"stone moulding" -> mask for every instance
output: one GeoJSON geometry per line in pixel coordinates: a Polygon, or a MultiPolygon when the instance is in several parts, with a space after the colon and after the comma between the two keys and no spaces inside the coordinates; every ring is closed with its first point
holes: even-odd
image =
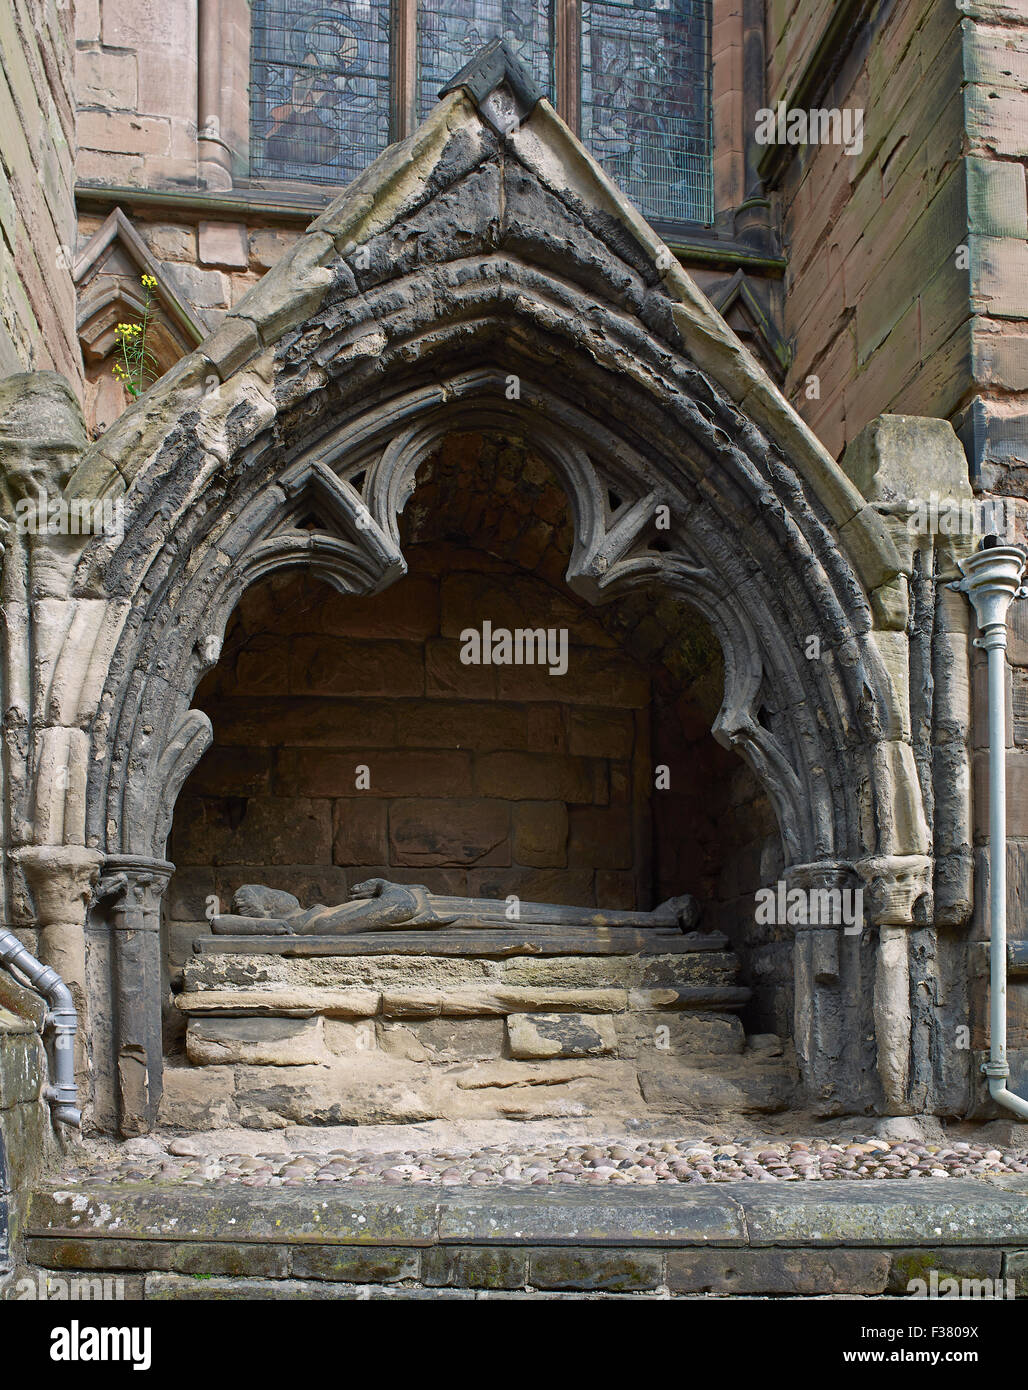
{"type": "MultiPolygon", "coordinates": [[[[46,660],[59,673],[37,718],[40,746],[67,727],[66,756],[35,763],[25,839],[56,836],[106,855],[162,862],[176,793],[210,741],[209,725],[189,704],[202,675],[216,663],[227,622],[246,587],[278,569],[304,568],[348,594],[375,593],[404,572],[399,522],[421,464],[449,432],[487,429],[523,437],[551,466],[571,502],[575,539],[567,583],[594,604],[636,589],[667,595],[702,612],[723,646],[727,687],[713,733],[751,764],[777,813],[787,863],[845,865],[932,855],[929,823],[911,742],[907,669],[882,637],[902,636],[891,589],[911,568],[882,518],[825,450],[671,254],[543,98],[501,136],[464,85],[445,95],[415,135],[383,152],[204,341],[129,408],[98,442],[80,451],[63,491],[68,498],[124,497],[125,532],[63,547],[46,660]],[[656,509],[666,507],[670,529],[657,532],[656,509]],[[76,769],[73,796],[60,766],[76,769]],[[611,515],[610,492],[625,500],[611,515]]],[[[817,1000],[838,987],[804,933],[797,940],[797,1022],[811,1093],[864,1108],[880,1101],[862,1060],[840,1074],[834,1059],[866,1047],[870,938],[845,943],[836,976],[849,982],[842,1015],[817,1000]]],[[[158,1086],[159,1057],[147,1058],[148,1087],[158,1086]]],[[[128,1123],[145,1126],[152,1099],[128,1123]]],[[[499,67],[511,87],[510,56],[499,67]]]]}

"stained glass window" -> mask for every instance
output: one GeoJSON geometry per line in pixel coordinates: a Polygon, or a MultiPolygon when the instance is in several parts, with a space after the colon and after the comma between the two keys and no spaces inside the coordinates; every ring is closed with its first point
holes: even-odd
{"type": "Polygon", "coordinates": [[[351,181],[386,147],[392,131],[405,129],[412,104],[419,119],[430,113],[439,91],[490,40],[504,36],[547,95],[554,98],[557,30],[581,51],[567,55],[568,71],[580,73],[579,112],[561,111],[569,120],[580,114],[582,139],[645,216],[659,223],[710,223],[713,218],[711,99],[711,0],[481,0],[252,0],[250,175],[340,185],[351,181]],[[391,62],[391,36],[399,44],[398,61],[391,62]],[[581,26],[568,22],[578,8],[581,26]]]}
{"type": "Polygon", "coordinates": [[[533,74],[542,91],[551,97],[553,89],[553,0],[418,0],[419,111],[422,118],[427,115],[436,101],[439,90],[487,43],[498,37],[506,38],[512,49],[533,74]]]}
{"type": "Polygon", "coordinates": [[[252,175],[337,184],[347,184],[383,150],[389,141],[390,111],[389,0],[253,0],[252,15],[250,107],[252,175]]]}
{"type": "Polygon", "coordinates": [[[713,218],[712,138],[710,108],[710,0],[646,0],[642,3],[626,3],[622,0],[582,0],[581,97],[582,139],[614,180],[647,217],[657,220],[710,223],[713,218]]]}

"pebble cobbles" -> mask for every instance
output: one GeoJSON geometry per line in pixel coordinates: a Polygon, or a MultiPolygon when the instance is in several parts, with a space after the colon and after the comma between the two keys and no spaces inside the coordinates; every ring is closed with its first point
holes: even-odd
{"type": "Polygon", "coordinates": [[[408,1184],[422,1182],[472,1186],[581,1184],[594,1186],[678,1182],[693,1183],[965,1178],[1028,1173],[1028,1155],[1002,1151],[983,1143],[954,1142],[950,1145],[876,1139],[765,1141],[743,1136],[729,1143],[717,1139],[543,1144],[537,1148],[514,1144],[492,1145],[472,1150],[365,1152],[347,1150],[203,1154],[191,1140],[169,1140],[165,1152],[95,1165],[87,1159],[61,1179],[72,1182],[114,1181],[285,1187],[317,1182],[408,1184]]]}

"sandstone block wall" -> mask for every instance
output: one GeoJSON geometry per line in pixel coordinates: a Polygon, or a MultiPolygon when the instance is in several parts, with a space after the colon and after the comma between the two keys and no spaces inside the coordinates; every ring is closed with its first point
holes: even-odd
{"type": "Polygon", "coordinates": [[[651,671],[621,649],[589,610],[543,581],[485,553],[444,544],[409,546],[410,574],[377,598],[346,598],[307,580],[286,579],[248,593],[229,631],[222,661],[196,697],[212,719],[216,742],[181,793],[168,852],[178,867],[168,895],[169,959],[175,967],[187,957],[213,897],[227,910],[232,894],[244,882],[262,881],[293,892],[304,902],[342,900],[354,883],[373,876],[424,883],[439,893],[644,908],[675,893],[692,890],[704,903],[704,925],[727,931],[744,958],[743,982],[758,987],[753,1025],[788,1034],[791,1008],[791,954],[781,929],[754,924],[753,892],[781,860],[774,814],[747,767],[712,741],[709,718],[680,698],[676,709],[655,699],[651,671]],[[565,677],[540,668],[462,665],[460,632],[487,619],[497,626],[568,627],[570,663],[565,677]],[[669,785],[657,790],[656,771],[666,767],[669,785]]]}
{"type": "Polygon", "coordinates": [[[714,146],[714,203],[716,212],[736,207],[745,196],[744,65],[744,29],[743,0],[714,0],[711,49],[714,146]]]}
{"type": "MultiPolygon", "coordinates": [[[[838,455],[869,421],[883,412],[950,417],[966,398],[970,369],[970,282],[967,264],[958,263],[957,248],[967,242],[967,172],[962,155],[964,123],[960,13],[956,6],[923,0],[897,0],[876,10],[836,69],[835,79],[804,106],[864,110],[863,152],[849,156],[840,145],[791,146],[779,185],[788,267],[785,286],[785,331],[796,347],[785,391],[829,449],[838,455]],[[819,377],[819,396],[808,400],[805,386],[812,375],[819,377]]],[[[798,0],[774,0],[769,7],[768,106],[793,99],[834,6],[798,0]]]]}
{"type": "MultiPolygon", "coordinates": [[[[269,270],[295,241],[301,229],[288,229],[207,216],[199,208],[189,221],[171,220],[170,215],[133,216],[133,225],[152,254],[161,263],[171,283],[205,323],[214,328],[228,310],[269,270]]],[[[78,245],[83,247],[104,222],[102,214],[83,211],[78,218],[78,245]]]]}
{"type": "Polygon", "coordinates": [[[813,57],[818,43],[832,15],[835,0],[766,0],[766,42],[768,87],[771,92],[792,90],[805,66],[813,57]]]}
{"type": "Polygon", "coordinates": [[[851,157],[838,144],[791,149],[777,180],[789,266],[785,284],[785,331],[795,349],[786,392],[826,444],[838,454],[868,421],[884,411],[950,418],[963,431],[976,481],[1006,492],[1005,472],[1028,464],[1024,393],[1028,386],[1028,304],[1023,291],[1028,275],[1028,208],[1024,175],[1028,153],[1024,105],[1028,79],[1028,18],[1021,7],[992,0],[957,5],[901,0],[874,8],[849,35],[850,52],[828,65],[816,48],[840,8],[807,0],[771,0],[768,12],[768,105],[797,98],[804,105],[864,110],[864,149],[851,157]],[[819,394],[810,399],[807,384],[816,375],[819,394]],[[974,400],[982,404],[970,420],[974,400]]]}
{"type": "Polygon", "coordinates": [[[44,1000],[18,985],[9,974],[0,971],[0,1280],[12,1269],[21,1235],[25,1197],[52,1152],[53,1140],[48,1107],[42,1095],[48,1079],[46,1055],[41,1035],[46,1009],[44,1000]]]}
{"type": "Polygon", "coordinates": [[[375,599],[345,598],[307,581],[287,580],[247,594],[226,642],[226,655],[197,697],[214,724],[216,742],[179,798],[170,852],[179,869],[171,888],[172,917],[195,922],[209,893],[227,903],[240,882],[265,881],[297,893],[303,901],[340,901],[351,884],[374,875],[427,883],[436,892],[648,907],[652,893],[648,794],[652,781],[648,677],[571,598],[489,556],[445,547],[411,547],[410,574],[375,599]],[[498,626],[568,627],[570,668],[562,677],[535,666],[462,666],[460,633],[488,619],[498,626]]]}
{"type": "Polygon", "coordinates": [[[76,6],[76,76],[79,140],[78,179],[121,185],[197,186],[197,0],[135,0],[87,0],[76,6]]]}
{"type": "MultiPolygon", "coordinates": [[[[178,305],[187,307],[202,329],[213,328],[292,244],[299,232],[207,216],[200,206],[188,220],[174,221],[172,213],[152,212],[149,217],[134,214],[131,224],[160,268],[162,292],[166,291],[178,305]]],[[[140,269],[133,259],[113,247],[103,263],[99,296],[95,284],[79,283],[86,367],[83,407],[89,433],[95,438],[117,419],[129,403],[129,394],[113,372],[117,352],[111,350],[106,333],[94,334],[89,321],[112,316],[134,320],[139,316],[120,302],[109,310],[103,292],[118,286],[138,301],[140,269]]],[[[176,347],[161,300],[157,297],[151,321],[150,346],[157,360],[157,372],[167,371],[177,360],[185,345],[176,347]]],[[[78,220],[78,249],[80,254],[105,223],[106,213],[82,210],[78,220]]]]}
{"type": "MultiPolygon", "coordinates": [[[[0,377],[23,371],[50,369],[62,372],[77,390],[81,387],[82,365],[75,329],[75,297],[71,269],[75,238],[73,171],[75,140],[72,76],[71,7],[49,0],[0,0],[0,377]]],[[[0,969],[0,1277],[5,1273],[12,1243],[19,1235],[23,1196],[47,1156],[52,1136],[48,1109],[42,1095],[47,1075],[41,1032],[46,1006],[0,969]]]]}
{"type": "MultiPolygon", "coordinates": [[[[743,1027],[731,1011],[743,1005],[747,993],[735,985],[739,961],[723,949],[689,951],[683,938],[671,939],[672,955],[651,940],[640,953],[619,954],[616,939],[603,955],[565,953],[546,959],[535,954],[546,941],[503,947],[528,953],[499,960],[485,930],[475,955],[389,954],[390,942],[382,941],[382,954],[304,959],[262,955],[201,955],[188,961],[175,1002],[180,1023],[189,1020],[184,1049],[194,1071],[179,1064],[166,1070],[162,1115],[166,1124],[203,1127],[229,1122],[255,1128],[276,1128],[302,1117],[313,1123],[409,1122],[437,1118],[687,1115],[783,1109],[796,1086],[795,1061],[788,1048],[746,1045],[743,1027]]],[[[591,950],[580,937],[576,950],[591,950]]]]}
{"type": "Polygon", "coordinates": [[[51,0],[2,0],[0,7],[0,307],[0,376],[24,370],[49,369],[61,371],[78,387],[82,370],[75,328],[75,298],[71,269],[75,240],[73,169],[76,136],[72,89],[71,7],[51,0]]]}
{"type": "Polygon", "coordinates": [[[1028,169],[1028,14],[1023,5],[986,2],[969,5],[961,26],[967,151],[967,192],[971,287],[971,370],[975,400],[965,432],[975,474],[985,488],[1023,494],[1028,460],[1028,237],[1028,197],[1025,192],[1028,169]]]}

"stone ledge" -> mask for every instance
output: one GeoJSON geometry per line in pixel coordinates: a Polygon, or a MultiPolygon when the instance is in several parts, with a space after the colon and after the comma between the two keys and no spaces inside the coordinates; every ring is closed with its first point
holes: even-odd
{"type": "Polygon", "coordinates": [[[698,1294],[759,1294],[813,1296],[831,1294],[843,1294],[873,1296],[883,1293],[888,1285],[892,1263],[888,1249],[834,1249],[824,1250],[794,1249],[727,1251],[713,1249],[670,1251],[666,1258],[666,1279],[668,1288],[675,1292],[698,1294]]]}
{"type": "Polygon", "coordinates": [[[447,990],[437,988],[393,990],[289,988],[209,989],[176,996],[176,1008],[188,1016],[209,1015],[306,1018],[318,1016],[351,1018],[424,1019],[439,1017],[461,1018],[503,1016],[515,1013],[644,1013],[650,1010],[725,1011],[740,1009],[748,1002],[750,991],[744,987],[700,987],[641,990],[607,989],[569,989],[508,986],[501,984],[494,988],[447,990]]]}
{"type": "Polygon", "coordinates": [[[252,937],[225,935],[199,937],[193,942],[195,954],[206,957],[279,955],[289,957],[412,955],[463,956],[502,958],[511,956],[618,955],[675,955],[727,950],[729,940],[720,933],[682,933],[672,928],[650,929],[613,929],[591,928],[578,931],[570,928],[537,926],[526,929],[451,929],[445,932],[410,932],[382,933],[355,934],[348,937],[252,937]]]}
{"type": "Polygon", "coordinates": [[[257,1278],[198,1278],[174,1274],[149,1274],[144,1281],[144,1299],[157,1301],[288,1300],[355,1300],[364,1301],[386,1299],[406,1300],[431,1298],[447,1301],[467,1301],[477,1297],[472,1290],[457,1288],[434,1288],[430,1290],[400,1286],[334,1283],[297,1280],[274,1281],[257,1278]]]}
{"type": "Polygon", "coordinates": [[[735,955],[725,952],[696,952],[671,955],[608,957],[577,956],[542,959],[492,959],[478,955],[471,958],[421,956],[415,959],[384,949],[374,957],[351,958],[346,956],[316,958],[261,956],[239,958],[212,956],[191,959],[184,967],[181,1000],[191,1001],[195,995],[251,988],[263,993],[278,991],[360,989],[392,993],[405,990],[454,992],[487,988],[586,989],[613,988],[643,991],[701,991],[703,995],[727,990],[736,997],[747,993],[734,983],[740,967],[735,955]]]}
{"type": "Polygon", "coordinates": [[[759,1248],[900,1248],[999,1247],[1011,1250],[1028,1248],[1028,1178],[1010,1178],[948,1181],[937,1189],[928,1181],[899,1192],[860,1182],[833,1182],[830,1191],[777,1186],[773,1194],[752,1183],[720,1184],[716,1190],[587,1190],[514,1188],[417,1190],[365,1186],[348,1195],[297,1190],[185,1191],[126,1183],[34,1192],[25,1229],[34,1240],[86,1242],[111,1239],[127,1249],[134,1242],[154,1242],[247,1245],[428,1247],[442,1245],[759,1248]]]}

